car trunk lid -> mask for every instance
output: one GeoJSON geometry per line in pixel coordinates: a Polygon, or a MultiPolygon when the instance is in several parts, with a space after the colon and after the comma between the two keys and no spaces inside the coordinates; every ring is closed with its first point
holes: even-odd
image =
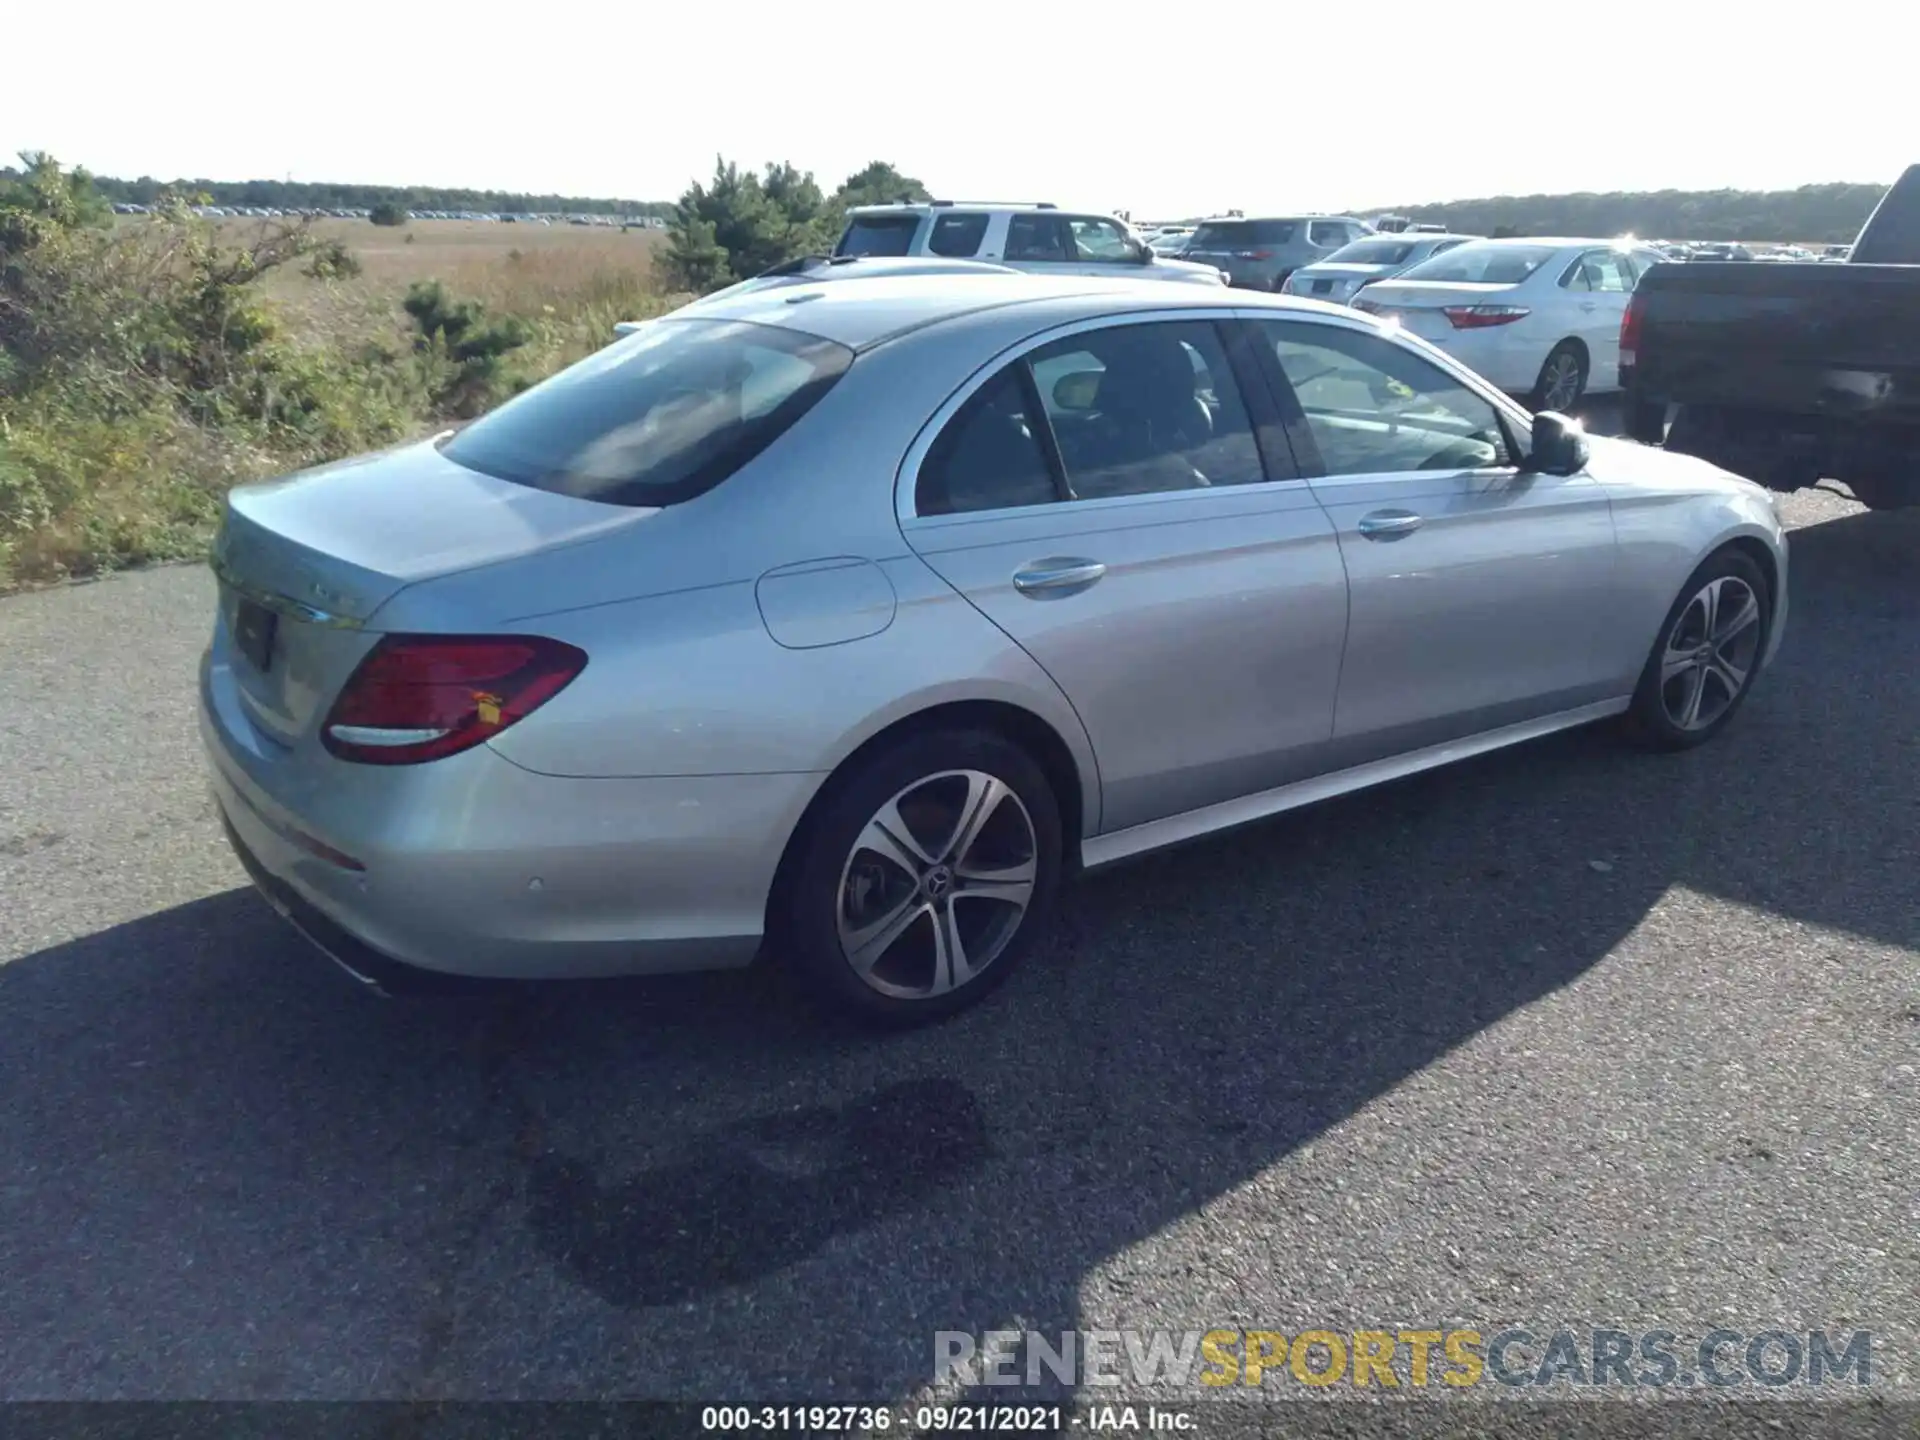
{"type": "Polygon", "coordinates": [[[378,636],[378,611],[393,595],[418,582],[519,557],[641,522],[658,511],[599,504],[482,475],[446,460],[430,441],[231,491],[212,563],[220,582],[220,631],[235,683],[251,719],[268,737],[288,745],[304,734],[378,636]]]}
{"type": "Polygon", "coordinates": [[[1452,283],[1393,280],[1369,284],[1355,306],[1382,319],[1395,320],[1410,333],[1431,340],[1451,335],[1454,327],[1443,312],[1449,307],[1504,303],[1516,287],[1506,284],[1452,283]]]}

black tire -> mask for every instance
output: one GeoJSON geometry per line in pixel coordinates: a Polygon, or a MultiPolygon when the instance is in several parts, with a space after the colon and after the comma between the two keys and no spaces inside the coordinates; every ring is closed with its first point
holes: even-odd
{"type": "Polygon", "coordinates": [[[1273,293],[1281,293],[1292,274],[1293,270],[1285,270],[1277,274],[1271,282],[1270,288],[1273,293]]]}
{"type": "Polygon", "coordinates": [[[1584,347],[1574,340],[1563,340],[1552,349],[1544,361],[1535,385],[1527,398],[1528,407],[1537,412],[1547,407],[1547,392],[1550,387],[1549,375],[1563,356],[1571,356],[1577,368],[1577,376],[1573,396],[1552,408],[1569,415],[1585,394],[1589,376],[1589,362],[1584,347]]]}
{"type": "MultiPolygon", "coordinates": [[[[940,1019],[972,1005],[1007,978],[1051,917],[1061,876],[1063,848],[1059,804],[1042,769],[1025,750],[991,730],[966,729],[912,733],[866,757],[833,778],[794,838],[769,912],[769,936],[776,959],[789,963],[818,998],[861,1020],[889,1026],[908,1026],[940,1019]],[[1030,824],[1034,876],[1032,893],[1010,936],[977,974],[940,994],[914,999],[886,993],[863,980],[847,957],[840,937],[841,906],[860,835],[885,805],[913,787],[953,771],[975,771],[999,780],[1013,793],[1030,824]]],[[[908,928],[923,927],[930,957],[932,915],[908,928]]],[[[952,913],[971,915],[982,907],[971,904],[952,913]]],[[[908,952],[921,936],[902,935],[908,952]]]]}
{"type": "Polygon", "coordinates": [[[1750,695],[1769,641],[1774,607],[1772,594],[1760,566],[1748,555],[1730,546],[1707,558],[1689,578],[1663,620],[1639,680],[1624,724],[1629,737],[1646,748],[1670,751],[1686,750],[1708,742],[1724,730],[1750,695]],[[1662,680],[1663,659],[1683,619],[1693,620],[1689,612],[1697,595],[1715,580],[1726,578],[1737,580],[1751,592],[1759,608],[1745,680],[1730,702],[1708,723],[1691,729],[1679,724],[1669,712],[1666,695],[1667,683],[1662,680]]]}
{"type": "Polygon", "coordinates": [[[1664,442],[1666,431],[1667,407],[1664,402],[1646,400],[1629,393],[1625,402],[1625,432],[1628,438],[1643,444],[1657,446],[1664,442]]]}

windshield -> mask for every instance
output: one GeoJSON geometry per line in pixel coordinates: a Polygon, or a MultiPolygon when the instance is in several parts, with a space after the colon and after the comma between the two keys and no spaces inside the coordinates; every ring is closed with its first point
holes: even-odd
{"type": "Polygon", "coordinates": [[[912,241],[920,223],[919,216],[911,214],[852,216],[834,252],[837,256],[903,257],[910,253],[912,241]]]}
{"type": "Polygon", "coordinates": [[[1468,243],[1443,252],[1401,273],[1400,280],[1476,284],[1517,284],[1527,279],[1558,252],[1552,246],[1521,246],[1468,243]]]}
{"type": "Polygon", "coordinates": [[[665,318],[570,367],[464,428],[442,446],[446,458],[475,471],[545,491],[606,503],[642,507],[675,503],[711,489],[761,452],[818,402],[852,363],[854,352],[833,342],[775,327],[725,321],[665,318]]]}
{"type": "Polygon", "coordinates": [[[1336,251],[1318,263],[1327,264],[1403,265],[1416,249],[1414,243],[1388,239],[1371,238],[1354,242],[1336,251]]]}

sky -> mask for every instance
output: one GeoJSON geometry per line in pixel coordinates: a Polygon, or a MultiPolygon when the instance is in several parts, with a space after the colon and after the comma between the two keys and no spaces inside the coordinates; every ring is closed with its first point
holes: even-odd
{"type": "Polygon", "coordinates": [[[1226,210],[1332,209],[1568,190],[1784,187],[1825,180],[1890,182],[1920,151],[1902,46],[1861,46],[1862,24],[1824,23],[1818,10],[1682,0],[1613,6],[1485,0],[1367,0],[1362,6],[1123,0],[957,6],[841,0],[830,3],[462,3],[344,0],[304,6],[225,0],[22,3],[0,28],[9,59],[0,93],[0,157],[33,148],[104,175],[415,184],[645,200],[674,198],[721,155],[749,166],[789,160],[830,187],[872,159],[888,160],[944,198],[1032,200],[1163,218],[1226,210]]]}

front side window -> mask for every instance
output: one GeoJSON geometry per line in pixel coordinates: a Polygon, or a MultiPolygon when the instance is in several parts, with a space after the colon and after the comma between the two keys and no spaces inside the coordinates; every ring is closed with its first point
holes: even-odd
{"type": "Polygon", "coordinates": [[[1054,214],[1018,213],[1010,216],[1005,258],[1009,261],[1071,263],[1076,257],[1074,238],[1062,218],[1054,214]]]}
{"type": "Polygon", "coordinates": [[[978,252],[985,237],[990,216],[979,213],[950,213],[940,215],[935,220],[927,247],[932,254],[948,258],[973,258],[978,252]]]}
{"type": "Polygon", "coordinates": [[[1078,259],[1091,262],[1123,262],[1133,258],[1134,250],[1121,226],[1113,220],[1096,217],[1075,217],[1069,222],[1076,244],[1078,259]]]}
{"type": "Polygon", "coordinates": [[[445,457],[471,470],[548,492],[611,504],[646,507],[683,501],[718,484],[772,444],[822,398],[854,361],[853,351],[834,342],[778,327],[734,322],[670,318],[657,321],[555,375],[464,428],[441,446],[445,457]]]}
{"type": "Polygon", "coordinates": [[[1384,337],[1334,326],[1287,321],[1260,321],[1258,325],[1298,403],[1327,476],[1498,468],[1513,463],[1504,428],[1495,407],[1420,355],[1384,337]]]}

